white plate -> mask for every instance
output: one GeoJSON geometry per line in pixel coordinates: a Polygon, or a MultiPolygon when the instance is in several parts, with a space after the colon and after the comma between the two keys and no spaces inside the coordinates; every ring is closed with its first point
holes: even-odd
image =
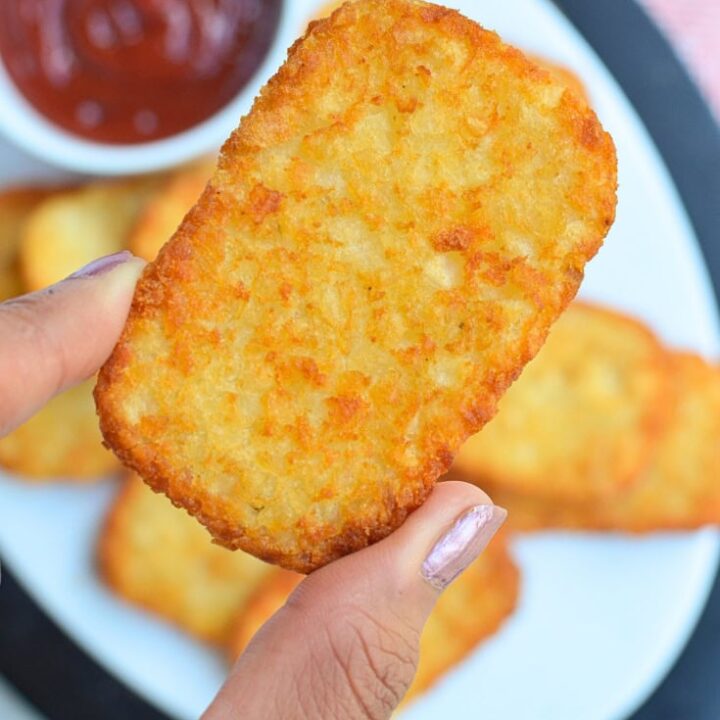
{"type": "MultiPolygon", "coordinates": [[[[717,566],[718,538],[714,531],[636,539],[608,536],[549,535],[521,540],[516,549],[524,577],[520,608],[503,630],[408,711],[407,718],[501,718],[513,720],[609,720],[625,716],[647,697],[679,654],[702,609],[717,566]]],[[[696,241],[667,173],[634,111],[588,46],[552,5],[542,0],[468,1],[451,3],[519,46],[568,63],[578,71],[590,88],[594,107],[616,140],[620,162],[620,200],[616,224],[598,258],[592,262],[581,294],[625,308],[647,320],[667,342],[717,356],[720,344],[714,301],[696,241]]],[[[171,628],[119,602],[102,587],[93,570],[94,542],[101,517],[115,490],[113,483],[89,487],[31,487],[0,477],[0,552],[12,571],[34,598],[84,649],[131,688],[175,718],[196,718],[219,687],[226,669],[221,658],[171,628]]],[[[50,171],[8,147],[0,146],[0,182],[49,176],[50,171]]],[[[317,2],[292,0],[284,27],[297,32],[317,2]]],[[[285,33],[279,38],[274,60],[278,65],[291,38],[285,33]]]]}

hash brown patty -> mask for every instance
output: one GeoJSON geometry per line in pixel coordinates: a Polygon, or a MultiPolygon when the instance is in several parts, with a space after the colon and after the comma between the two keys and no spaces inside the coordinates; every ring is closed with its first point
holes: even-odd
{"type": "Polygon", "coordinates": [[[312,23],[222,150],[218,168],[200,200],[140,280],[125,331],[99,377],[96,396],[104,437],[123,462],[205,524],[219,542],[303,573],[385,537],[423,502],[463,441],[493,416],[498,399],[540,347],[550,326],[576,293],[587,261],[596,253],[614,218],[616,181],[615,147],[590,108],[516,50],[455,11],[413,0],[364,0],[343,6],[327,19],[312,23]]]}
{"type": "Polygon", "coordinates": [[[481,478],[487,483],[525,495],[580,501],[610,499],[634,483],[645,469],[668,422],[672,404],[668,355],[656,337],[643,323],[609,309],[575,302],[554,326],[544,347],[501,401],[498,415],[479,433],[464,443],[454,464],[459,473],[481,478]]]}

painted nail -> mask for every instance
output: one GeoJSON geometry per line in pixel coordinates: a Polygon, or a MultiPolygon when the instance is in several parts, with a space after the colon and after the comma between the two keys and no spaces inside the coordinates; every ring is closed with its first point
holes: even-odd
{"type": "Polygon", "coordinates": [[[507,514],[506,510],[494,505],[479,505],[471,508],[458,518],[451,528],[443,534],[430,551],[422,565],[421,574],[426,581],[438,590],[442,590],[446,587],[479,556],[505,521],[507,514]]]}
{"type": "Polygon", "coordinates": [[[97,277],[110,271],[116,267],[132,259],[133,255],[128,250],[124,250],[97,259],[78,270],[68,277],[76,279],[81,278],[97,277]]]}

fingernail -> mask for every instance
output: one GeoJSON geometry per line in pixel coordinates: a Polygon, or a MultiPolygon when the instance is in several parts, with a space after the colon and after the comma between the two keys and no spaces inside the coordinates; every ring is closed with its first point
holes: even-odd
{"type": "Polygon", "coordinates": [[[426,581],[438,590],[442,590],[446,587],[479,556],[505,521],[507,514],[506,510],[494,505],[479,505],[471,508],[458,518],[451,528],[443,534],[430,551],[422,565],[421,574],[426,581]]]}
{"type": "Polygon", "coordinates": [[[116,267],[130,260],[134,257],[129,251],[124,250],[97,259],[70,275],[69,278],[83,278],[96,277],[104,274],[110,271],[116,267]]]}

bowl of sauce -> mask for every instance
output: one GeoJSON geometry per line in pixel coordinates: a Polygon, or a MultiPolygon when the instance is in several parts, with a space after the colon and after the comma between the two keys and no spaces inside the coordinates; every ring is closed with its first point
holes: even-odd
{"type": "Polygon", "coordinates": [[[275,46],[285,47],[282,0],[3,0],[0,4],[0,128],[22,148],[53,163],[77,171],[104,174],[123,174],[157,170],[217,148],[251,104],[262,82],[279,63],[275,46]]]}

